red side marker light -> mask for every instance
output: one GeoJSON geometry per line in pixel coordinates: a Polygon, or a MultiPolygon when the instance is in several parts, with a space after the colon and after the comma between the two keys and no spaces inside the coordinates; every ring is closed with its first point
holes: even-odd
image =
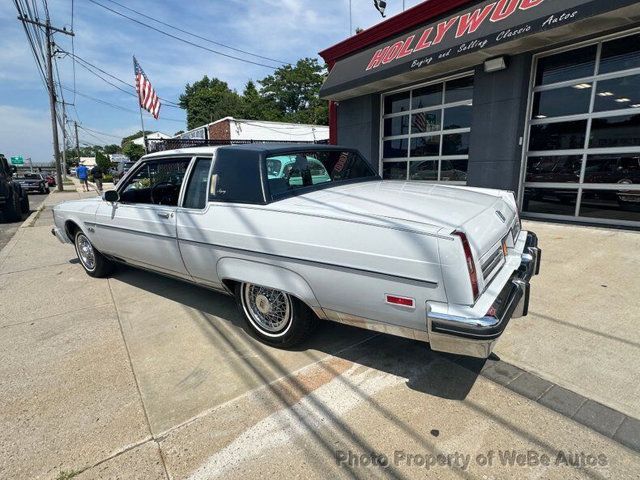
{"type": "Polygon", "coordinates": [[[393,305],[396,305],[409,308],[415,308],[415,300],[412,298],[386,294],[386,303],[393,305]]]}

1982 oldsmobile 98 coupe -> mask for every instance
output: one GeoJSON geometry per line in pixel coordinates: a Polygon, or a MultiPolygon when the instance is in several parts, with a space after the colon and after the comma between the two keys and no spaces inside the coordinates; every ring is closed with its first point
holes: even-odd
{"type": "Polygon", "coordinates": [[[235,296],[249,328],[262,342],[287,348],[309,336],[320,318],[429,342],[433,350],[486,358],[512,318],[527,314],[530,278],[538,272],[541,258],[536,235],[522,230],[513,194],[505,191],[382,180],[356,150],[331,146],[305,145],[255,145],[210,147],[162,152],[143,157],[113,190],[101,197],[64,203],[55,207],[53,234],[63,242],[74,244],[81,264],[91,277],[108,276],[115,261],[176,277],[235,296]]]}

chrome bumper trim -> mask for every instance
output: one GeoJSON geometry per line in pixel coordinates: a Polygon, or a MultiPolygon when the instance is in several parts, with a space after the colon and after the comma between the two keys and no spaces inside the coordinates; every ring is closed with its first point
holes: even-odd
{"type": "Polygon", "coordinates": [[[61,243],[66,244],[72,244],[71,240],[67,237],[66,232],[54,226],[51,230],[52,235],[56,237],[61,243]]]}
{"type": "Polygon", "coordinates": [[[515,271],[495,300],[491,309],[494,312],[479,318],[466,317],[435,312],[427,305],[427,324],[431,346],[433,350],[485,358],[490,355],[493,345],[502,334],[512,318],[518,318],[527,315],[530,293],[530,279],[539,273],[540,269],[541,251],[538,245],[538,237],[533,233],[528,233],[519,269],[515,271]]]}

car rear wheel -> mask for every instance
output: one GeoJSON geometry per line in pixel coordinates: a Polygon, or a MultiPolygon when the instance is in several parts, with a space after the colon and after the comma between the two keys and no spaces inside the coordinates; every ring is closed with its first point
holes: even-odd
{"type": "Polygon", "coordinates": [[[7,202],[6,206],[5,215],[7,221],[12,222],[16,222],[22,220],[22,213],[19,196],[17,192],[13,192],[13,196],[11,200],[7,202]]]}
{"type": "Polygon", "coordinates": [[[30,210],[30,206],[28,194],[25,191],[22,199],[21,202],[21,209],[23,214],[25,215],[29,214],[30,210]]]}
{"type": "Polygon", "coordinates": [[[78,258],[83,267],[88,275],[98,278],[103,278],[109,275],[113,269],[113,263],[96,250],[86,235],[80,229],[75,236],[75,246],[78,258]]]}
{"type": "Polygon", "coordinates": [[[318,317],[303,302],[285,292],[275,289],[249,283],[241,283],[236,285],[235,293],[239,308],[251,332],[264,343],[274,346],[284,348],[291,347],[303,341],[309,337],[318,323],[318,317]]]}

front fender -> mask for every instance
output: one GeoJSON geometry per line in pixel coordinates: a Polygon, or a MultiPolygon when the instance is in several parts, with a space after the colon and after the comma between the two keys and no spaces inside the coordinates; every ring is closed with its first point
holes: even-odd
{"type": "Polygon", "coordinates": [[[228,280],[251,283],[283,291],[296,297],[311,307],[320,307],[319,303],[313,291],[304,278],[297,273],[284,267],[277,266],[270,264],[257,261],[253,261],[230,257],[224,257],[219,260],[216,267],[218,278],[223,281],[228,280]]]}

